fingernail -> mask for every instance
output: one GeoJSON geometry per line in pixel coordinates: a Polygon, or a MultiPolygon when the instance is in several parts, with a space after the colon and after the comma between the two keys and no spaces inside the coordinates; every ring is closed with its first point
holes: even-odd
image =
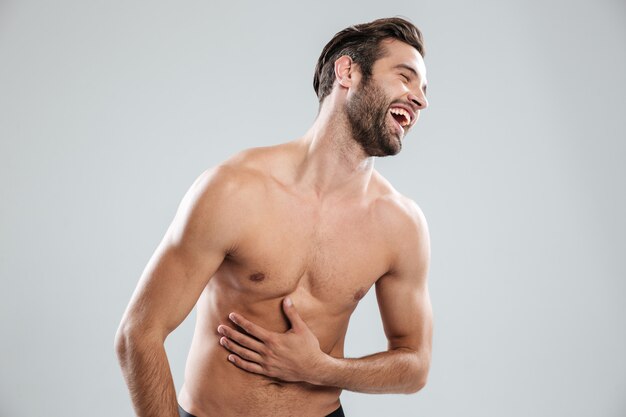
{"type": "Polygon", "coordinates": [[[289,305],[289,307],[293,305],[292,301],[290,297],[286,297],[285,302],[288,307],[289,305]]]}
{"type": "Polygon", "coordinates": [[[230,313],[229,316],[230,319],[234,321],[235,321],[235,315],[234,313],[230,313]]]}
{"type": "Polygon", "coordinates": [[[229,361],[234,362],[234,357],[231,355],[229,355],[228,358],[229,361]]]}

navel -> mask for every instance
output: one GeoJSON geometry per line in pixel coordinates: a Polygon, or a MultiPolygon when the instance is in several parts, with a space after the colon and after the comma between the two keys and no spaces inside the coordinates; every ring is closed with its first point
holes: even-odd
{"type": "Polygon", "coordinates": [[[254,282],[260,282],[264,280],[265,279],[265,275],[262,273],[254,273],[249,276],[249,279],[254,282]]]}
{"type": "Polygon", "coordinates": [[[357,301],[361,300],[365,295],[367,292],[367,290],[365,288],[361,287],[355,293],[353,297],[354,300],[357,301]]]}

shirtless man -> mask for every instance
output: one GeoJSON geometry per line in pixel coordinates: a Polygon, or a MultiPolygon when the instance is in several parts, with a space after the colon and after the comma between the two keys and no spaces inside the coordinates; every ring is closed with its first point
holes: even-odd
{"type": "Polygon", "coordinates": [[[396,191],[373,167],[374,157],[398,154],[407,131],[416,123],[420,111],[426,108],[426,77],[421,32],[405,19],[391,18],[353,26],[338,33],[322,51],[313,83],[321,105],[313,126],[300,138],[280,145],[249,149],[202,173],[184,196],[173,221],[141,277],[116,334],[116,350],[137,416],[257,417],[301,417],[344,416],[339,400],[342,389],[367,393],[415,393],[425,385],[430,364],[432,337],[432,313],[427,284],[430,250],[427,223],[416,203],[396,191]],[[389,350],[360,358],[343,358],[344,340],[350,317],[358,302],[374,285],[389,350]],[[164,347],[165,338],[185,319],[195,305],[197,309],[195,332],[186,365],[184,384],[177,397],[164,347]]]}

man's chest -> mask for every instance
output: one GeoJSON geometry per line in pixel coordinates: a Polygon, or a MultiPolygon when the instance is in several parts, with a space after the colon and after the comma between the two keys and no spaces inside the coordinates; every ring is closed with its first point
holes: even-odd
{"type": "Polygon", "coordinates": [[[376,219],[367,206],[348,204],[331,206],[321,209],[283,201],[272,201],[271,210],[266,210],[257,215],[235,251],[227,259],[222,269],[222,277],[239,290],[261,298],[274,298],[293,293],[300,292],[323,303],[349,308],[355,306],[378,278],[387,272],[391,253],[386,236],[377,224],[376,219]]]}

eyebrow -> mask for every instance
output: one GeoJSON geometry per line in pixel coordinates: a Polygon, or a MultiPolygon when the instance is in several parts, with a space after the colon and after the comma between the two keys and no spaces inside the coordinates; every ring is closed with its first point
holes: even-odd
{"type": "MultiPolygon", "coordinates": [[[[405,69],[411,72],[415,77],[415,78],[420,79],[420,77],[418,73],[412,66],[402,63],[395,66],[394,65],[394,69],[401,69],[399,68],[405,69]]],[[[426,82],[423,87],[424,94],[426,94],[427,86],[426,82]]]]}

